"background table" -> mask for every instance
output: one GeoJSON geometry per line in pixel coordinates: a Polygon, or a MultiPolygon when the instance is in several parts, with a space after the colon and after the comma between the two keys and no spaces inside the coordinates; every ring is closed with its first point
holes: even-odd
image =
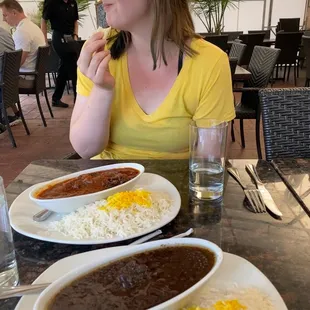
{"type": "MultiPolygon", "coordinates": [[[[310,219],[305,213],[269,163],[261,161],[257,164],[259,174],[263,181],[268,182],[267,186],[280,209],[284,214],[282,221],[276,220],[268,214],[253,214],[243,207],[244,194],[235,181],[226,175],[224,203],[220,202],[211,203],[195,200],[188,191],[188,161],[175,160],[167,161],[137,161],[145,166],[146,172],[157,173],[171,181],[181,193],[182,203],[181,211],[175,220],[163,228],[164,234],[158,238],[168,237],[185,231],[190,227],[194,228],[194,236],[210,240],[218,244],[225,251],[239,255],[247,259],[259,268],[273,283],[283,297],[290,310],[309,310],[310,272],[310,219]]],[[[36,240],[14,233],[14,237],[21,284],[28,284],[35,280],[42,272],[59,259],[79,253],[105,247],[106,246],[75,246],[50,243],[36,240]]],[[[115,163],[117,161],[99,161],[69,160],[59,161],[52,160],[32,162],[7,188],[7,195],[10,203],[24,190],[36,183],[41,182],[76,171],[107,164],[115,163]]],[[[245,163],[256,163],[256,161],[234,160],[229,163],[240,169],[242,179],[251,186],[251,182],[244,170],[245,163]]],[[[12,310],[19,299],[13,299],[5,301],[0,301],[0,310],[12,310]]]]}
{"type": "Polygon", "coordinates": [[[251,73],[251,72],[242,67],[238,65],[237,65],[235,73],[233,77],[233,80],[236,81],[245,81],[250,79],[252,74],[251,73]]]}

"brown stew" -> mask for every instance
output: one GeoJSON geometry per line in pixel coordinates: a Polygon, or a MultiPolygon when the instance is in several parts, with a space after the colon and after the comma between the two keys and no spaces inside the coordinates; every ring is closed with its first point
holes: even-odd
{"type": "Polygon", "coordinates": [[[188,246],[177,246],[175,247],[166,247],[138,254],[113,262],[94,271],[76,280],[59,292],[52,300],[47,309],[50,310],[60,310],[67,309],[71,310],[86,309],[94,309],[109,310],[113,309],[124,310],[144,310],[162,303],[180,294],[195,284],[210,272],[215,263],[215,254],[203,248],[188,246]]]}
{"type": "Polygon", "coordinates": [[[139,173],[138,169],[130,168],[119,168],[85,174],[79,176],[62,182],[57,183],[48,187],[36,194],[36,198],[41,199],[50,199],[71,197],[93,193],[108,189],[117,186],[126,182],[136,177],[139,173]]]}

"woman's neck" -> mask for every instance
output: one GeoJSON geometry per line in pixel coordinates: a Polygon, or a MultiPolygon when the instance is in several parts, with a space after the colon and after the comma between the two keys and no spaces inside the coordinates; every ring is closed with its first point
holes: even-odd
{"type": "MultiPolygon", "coordinates": [[[[144,59],[148,59],[152,61],[151,46],[152,26],[150,26],[144,25],[144,27],[135,28],[138,30],[136,32],[134,28],[132,31],[130,31],[132,39],[131,45],[129,49],[138,57],[144,59]]],[[[175,55],[179,53],[178,47],[176,46],[174,42],[165,41],[165,48],[167,60],[172,59],[176,56],[175,55]]]]}

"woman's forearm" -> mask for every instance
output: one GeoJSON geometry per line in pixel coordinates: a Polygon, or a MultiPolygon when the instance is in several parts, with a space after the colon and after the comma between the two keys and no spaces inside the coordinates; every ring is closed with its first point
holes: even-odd
{"type": "Polygon", "coordinates": [[[111,108],[113,97],[113,91],[110,91],[94,86],[92,91],[89,97],[78,96],[76,102],[71,120],[70,129],[70,140],[73,147],[82,158],[90,158],[102,152],[106,147],[109,141],[110,127],[110,120],[111,108]]]}
{"type": "Polygon", "coordinates": [[[78,39],[78,26],[79,26],[78,23],[78,21],[75,21],[74,26],[74,35],[76,35],[77,37],[76,39],[78,39]]]}

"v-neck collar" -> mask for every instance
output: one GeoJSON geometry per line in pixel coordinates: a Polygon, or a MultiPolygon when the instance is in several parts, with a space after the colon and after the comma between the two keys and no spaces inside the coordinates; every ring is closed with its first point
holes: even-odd
{"type": "Polygon", "coordinates": [[[182,81],[183,76],[189,64],[190,57],[187,55],[184,57],[183,66],[180,72],[176,78],[169,92],[162,102],[153,113],[147,114],[141,107],[137,101],[132,88],[129,74],[128,61],[128,53],[124,53],[122,61],[122,70],[124,74],[125,85],[128,85],[128,90],[129,94],[132,98],[133,106],[132,106],[135,111],[140,117],[146,121],[153,121],[156,117],[167,104],[171,103],[170,97],[171,99],[179,88],[182,81]]]}

